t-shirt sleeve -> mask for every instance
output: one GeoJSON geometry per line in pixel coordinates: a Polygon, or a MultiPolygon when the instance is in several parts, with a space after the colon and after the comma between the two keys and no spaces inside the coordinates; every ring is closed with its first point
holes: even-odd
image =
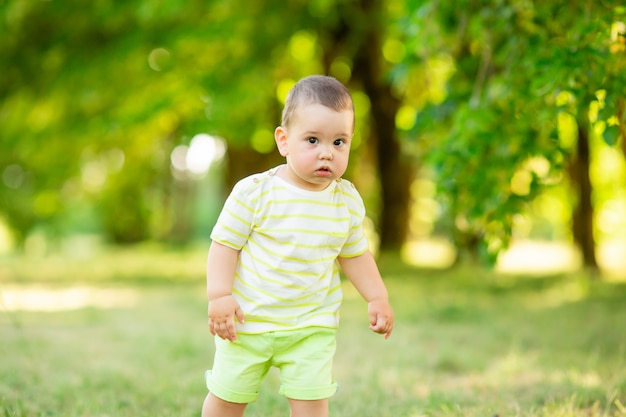
{"type": "Polygon", "coordinates": [[[365,209],[363,201],[360,195],[352,183],[344,180],[342,183],[342,193],[344,194],[350,215],[351,221],[351,225],[348,237],[339,255],[342,257],[355,257],[360,255],[368,250],[368,241],[364,231],[363,223],[365,216],[365,209]]]}
{"type": "Polygon", "coordinates": [[[250,182],[247,178],[236,184],[226,201],[219,216],[210,236],[212,240],[236,250],[241,250],[248,239],[251,232],[254,219],[254,208],[251,203],[250,194],[250,182]]]}

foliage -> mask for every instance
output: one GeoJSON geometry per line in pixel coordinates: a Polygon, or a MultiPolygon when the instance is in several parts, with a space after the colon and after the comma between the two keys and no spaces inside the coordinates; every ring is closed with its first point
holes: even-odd
{"type": "Polygon", "coordinates": [[[87,8],[72,0],[57,2],[10,2],[0,4],[3,29],[7,34],[0,39],[2,79],[0,83],[0,142],[3,150],[0,159],[3,183],[0,189],[0,212],[20,242],[37,227],[44,227],[48,234],[67,232],[72,211],[88,209],[98,220],[80,232],[102,232],[114,242],[134,242],[168,235],[178,213],[172,213],[171,197],[178,185],[170,172],[170,156],[175,146],[189,143],[192,136],[202,131],[225,138],[233,154],[229,168],[248,160],[236,157],[238,149],[251,149],[262,156],[274,150],[272,132],[280,117],[281,101],[290,85],[305,74],[330,71],[346,82],[350,80],[350,56],[335,56],[324,69],[325,49],[333,46],[332,32],[339,30],[340,13],[351,14],[359,9],[350,2],[219,2],[187,2],[144,0],[130,4],[97,2],[87,8]]]}
{"type": "Polygon", "coordinates": [[[22,239],[37,223],[60,228],[64,212],[97,200],[105,223],[111,218],[121,226],[112,234],[121,241],[133,241],[147,237],[148,206],[149,194],[156,189],[161,194],[168,190],[162,179],[169,174],[169,154],[176,140],[180,140],[185,131],[202,112],[203,105],[188,67],[175,67],[170,53],[160,48],[174,42],[190,19],[197,19],[208,11],[200,1],[183,8],[176,2],[114,5],[108,2],[97,2],[87,8],[73,0],[59,3],[46,2],[6,2],[1,5],[4,26],[2,72],[6,74],[0,87],[2,132],[0,138],[4,150],[0,158],[0,167],[14,167],[10,186],[1,188],[2,211],[22,239]]]}
{"type": "Polygon", "coordinates": [[[272,136],[287,89],[301,76],[324,71],[347,83],[354,92],[358,119],[352,172],[370,207],[380,210],[372,216],[382,230],[405,229],[403,212],[412,166],[436,183],[443,212],[437,230],[451,237],[457,245],[492,261],[510,240],[514,219],[540,192],[562,180],[573,146],[562,120],[582,121],[590,114],[590,129],[611,145],[624,144],[626,74],[624,31],[625,8],[617,1],[575,3],[511,1],[462,2],[353,0],[188,2],[143,0],[131,4],[97,1],[86,8],[76,0],[50,2],[0,2],[0,52],[0,125],[0,215],[21,242],[40,227],[52,236],[71,232],[100,233],[118,243],[170,238],[189,239],[190,235],[174,230],[186,214],[172,201],[193,198],[190,184],[171,174],[171,152],[201,132],[225,138],[230,156],[225,182],[276,162],[272,136]]]}
{"type": "Polygon", "coordinates": [[[449,62],[452,74],[446,85],[447,94],[444,100],[426,102],[418,116],[413,131],[418,140],[426,143],[424,153],[434,168],[434,178],[438,185],[445,212],[444,221],[460,248],[478,249],[486,259],[493,261],[501,249],[506,247],[511,236],[514,214],[522,212],[544,187],[553,185],[566,169],[564,162],[572,150],[559,140],[558,112],[571,111],[584,119],[590,104],[599,92],[607,92],[597,122],[607,124],[608,118],[612,121],[604,136],[611,145],[616,142],[616,123],[623,126],[625,114],[617,111],[619,100],[626,90],[623,52],[618,46],[623,44],[623,36],[611,38],[617,24],[624,19],[626,11],[618,2],[588,3],[575,6],[554,2],[531,3],[523,1],[505,1],[448,3],[423,1],[414,3],[415,8],[402,24],[409,47],[404,66],[409,68],[417,63],[427,67],[435,60],[449,62]],[[563,94],[569,94],[578,107],[569,110],[563,106],[563,94]]]}

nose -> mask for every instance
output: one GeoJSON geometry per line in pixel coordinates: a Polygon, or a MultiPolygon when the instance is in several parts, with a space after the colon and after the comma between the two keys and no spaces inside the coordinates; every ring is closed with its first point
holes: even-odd
{"type": "Polygon", "coordinates": [[[325,160],[332,160],[333,158],[333,151],[332,146],[323,146],[320,151],[320,159],[325,160]]]}

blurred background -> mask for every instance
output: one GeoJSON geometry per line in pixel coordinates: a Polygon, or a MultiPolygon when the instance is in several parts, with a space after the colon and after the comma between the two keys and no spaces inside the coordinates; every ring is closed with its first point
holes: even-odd
{"type": "Polygon", "coordinates": [[[67,260],[86,259],[108,249],[149,243],[168,248],[208,247],[208,236],[230,187],[240,178],[282,163],[272,139],[288,89],[300,78],[311,74],[330,74],[346,84],[354,94],[357,124],[348,178],[354,182],[366,200],[371,241],[376,251],[401,253],[406,262],[431,268],[449,268],[460,264],[495,265],[498,269],[537,272],[588,269],[609,280],[626,277],[626,6],[618,0],[580,2],[509,0],[472,1],[356,0],[214,1],[142,0],[125,2],[61,0],[51,1],[12,0],[0,2],[0,259],[60,256],[67,260]]]}

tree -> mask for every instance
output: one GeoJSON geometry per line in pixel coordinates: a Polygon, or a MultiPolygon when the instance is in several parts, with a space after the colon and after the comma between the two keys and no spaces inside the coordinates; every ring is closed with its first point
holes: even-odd
{"type": "Polygon", "coordinates": [[[531,163],[538,155],[548,160],[550,167],[555,167],[558,145],[551,137],[550,110],[536,103],[530,107],[532,93],[523,87],[528,82],[520,68],[528,63],[528,21],[514,5],[501,3],[479,3],[468,1],[459,3],[423,2],[405,25],[407,33],[433,40],[433,44],[417,45],[417,39],[411,44],[414,55],[407,58],[428,67],[438,61],[451,68],[445,98],[439,102],[426,102],[419,114],[413,132],[418,141],[427,143],[425,152],[427,164],[432,165],[444,212],[443,225],[457,246],[460,259],[479,257],[488,262],[493,262],[501,250],[507,247],[513,225],[513,215],[524,210],[526,204],[538,192],[540,183],[550,172],[539,172],[531,163]],[[515,185],[511,181],[517,171],[522,173],[515,185]],[[528,112],[534,112],[535,119],[527,118],[528,112]]]}
{"type": "MultiPolygon", "coordinates": [[[[383,249],[399,249],[406,235],[410,185],[417,167],[426,168],[437,182],[444,214],[442,224],[462,250],[493,260],[510,239],[514,214],[523,211],[534,196],[565,171],[568,160],[583,162],[585,139],[601,131],[607,143],[617,144],[624,125],[624,62],[623,37],[616,22],[624,19],[625,8],[615,2],[569,4],[553,1],[534,4],[523,1],[459,2],[379,0],[186,2],[145,0],[133,4],[100,2],[87,10],[71,0],[57,2],[7,3],[0,5],[2,18],[0,100],[0,174],[0,213],[17,232],[18,241],[40,225],[59,233],[69,227],[103,231],[114,242],[134,242],[149,238],[167,239],[175,228],[183,241],[187,230],[177,221],[171,194],[181,186],[171,174],[170,157],[176,146],[188,144],[195,134],[204,132],[226,139],[229,155],[227,186],[248,173],[279,164],[272,137],[287,89],[300,77],[314,73],[330,73],[349,85],[355,96],[359,129],[351,167],[355,183],[360,181],[367,194],[381,190],[373,199],[381,209],[377,219],[383,249]],[[580,121],[580,151],[564,145],[559,122],[565,113],[580,121]],[[71,218],[76,209],[95,212],[93,225],[71,218]],[[596,108],[597,117],[587,120],[585,115],[596,108]],[[375,187],[366,182],[371,177],[380,179],[375,187]]],[[[594,226],[584,222],[586,232],[574,232],[580,242],[594,226]]],[[[580,194],[583,208],[589,206],[590,190],[580,194]]],[[[588,209],[580,211],[581,218],[592,218],[588,209]]]]}
{"type": "Polygon", "coordinates": [[[590,160],[590,137],[594,135],[595,125],[599,122],[605,125],[603,138],[611,145],[616,144],[616,136],[611,137],[610,131],[618,131],[618,126],[624,124],[624,115],[618,111],[620,98],[626,93],[626,59],[611,50],[615,41],[610,38],[618,19],[626,18],[626,9],[617,2],[589,3],[573,5],[565,11],[559,3],[545,2],[537,7],[538,23],[546,28],[540,39],[537,55],[540,63],[550,62],[546,65],[539,65],[529,73],[545,86],[549,87],[549,94],[555,96],[567,94],[568,99],[558,110],[569,112],[576,121],[576,148],[567,153],[570,175],[576,190],[576,200],[574,204],[572,229],[574,240],[581,250],[585,267],[597,269],[595,252],[594,203],[592,197],[592,185],[589,174],[590,160]],[[603,109],[595,120],[591,120],[591,110],[601,94],[605,95],[602,105],[603,109]],[[609,125],[607,120],[615,118],[616,125],[609,125]]]}
{"type": "Polygon", "coordinates": [[[204,131],[224,138],[229,143],[228,185],[246,174],[275,165],[279,159],[273,145],[272,132],[280,117],[280,96],[288,85],[306,74],[325,72],[337,75],[336,61],[342,61],[348,69],[345,81],[357,90],[366,86],[373,96],[379,150],[386,203],[380,217],[384,232],[383,244],[397,246],[403,241],[407,207],[407,175],[396,181],[391,180],[401,152],[395,133],[393,99],[378,49],[370,50],[367,40],[379,42],[387,22],[379,17],[385,9],[381,1],[293,2],[186,2],[145,0],[133,5],[100,3],[87,10],[68,0],[55,3],[30,3],[18,11],[16,3],[1,5],[9,36],[2,38],[2,72],[8,74],[1,86],[3,128],[0,143],[10,151],[2,154],[0,165],[11,187],[1,187],[2,212],[23,238],[38,224],[49,228],[60,222],[78,205],[96,207],[100,225],[113,242],[131,242],[168,235],[176,223],[172,219],[170,191],[177,184],[171,178],[169,157],[175,146],[188,143],[193,134],[204,131]],[[333,35],[346,28],[342,49],[331,53],[333,35]],[[352,67],[355,61],[373,69],[352,67]],[[22,121],[31,119],[37,123],[26,125],[22,121]],[[41,56],[45,65],[40,71],[41,56]]]}
{"type": "Polygon", "coordinates": [[[0,89],[2,130],[0,136],[3,151],[0,157],[0,168],[11,178],[0,190],[1,210],[21,241],[35,226],[43,225],[49,229],[63,229],[72,210],[96,207],[103,226],[94,225],[90,231],[104,230],[114,242],[130,242],[151,237],[151,215],[160,208],[152,201],[162,199],[168,191],[169,155],[176,142],[202,121],[203,106],[194,81],[193,67],[177,67],[168,48],[177,42],[183,47],[196,47],[199,41],[188,42],[188,34],[207,11],[202,2],[188,2],[183,6],[172,1],[160,3],[158,8],[151,0],[138,5],[99,3],[86,9],[72,0],[58,3],[6,3],[1,6],[3,28],[1,69],[3,73],[0,89]],[[178,32],[184,26],[188,33],[178,32]]]}
{"type": "Polygon", "coordinates": [[[513,215],[523,211],[529,201],[566,169],[564,162],[571,153],[558,139],[558,113],[565,110],[562,103],[565,92],[579,106],[574,111],[580,123],[578,185],[581,204],[576,216],[575,237],[585,250],[586,263],[595,264],[588,251],[592,227],[588,165],[585,161],[585,141],[590,133],[587,117],[590,100],[599,90],[606,89],[614,100],[623,90],[623,59],[609,52],[609,31],[619,14],[624,12],[623,7],[611,3],[576,5],[548,2],[537,4],[519,1],[478,3],[470,1],[452,3],[420,2],[406,24],[407,33],[440,41],[410,48],[417,53],[411,58],[428,62],[439,54],[453,58],[454,74],[449,81],[448,94],[443,102],[425,107],[418,118],[414,133],[419,137],[425,129],[437,129],[442,138],[429,149],[429,161],[434,166],[445,213],[444,217],[461,252],[481,253],[484,259],[494,261],[500,251],[508,245],[513,224],[513,215]]]}

